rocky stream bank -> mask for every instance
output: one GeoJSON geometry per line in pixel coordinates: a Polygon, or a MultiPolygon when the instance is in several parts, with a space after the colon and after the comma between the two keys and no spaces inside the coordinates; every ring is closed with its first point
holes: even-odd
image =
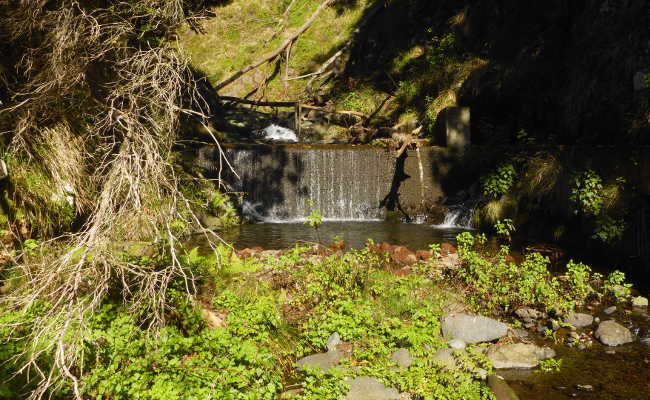
{"type": "MultiPolygon", "coordinates": [[[[488,388],[497,400],[573,398],[618,398],[643,399],[646,393],[650,393],[648,365],[650,357],[650,321],[647,298],[622,293],[611,303],[594,300],[573,312],[549,311],[531,307],[521,307],[503,315],[479,315],[465,302],[463,288],[450,282],[450,287],[444,289],[455,294],[443,301],[439,333],[445,344],[440,348],[425,352],[397,346],[386,358],[394,373],[407,373],[417,358],[428,357],[426,361],[447,371],[468,374],[488,388]],[[486,356],[491,368],[468,367],[467,359],[477,355],[486,356]],[[628,385],[622,384],[621,379],[602,381],[602,377],[613,373],[629,377],[628,385]]],[[[295,368],[301,372],[315,370],[328,375],[335,371],[350,376],[343,380],[348,387],[345,400],[371,400],[416,399],[420,397],[391,386],[379,377],[361,374],[360,367],[355,365],[355,349],[359,342],[345,340],[339,332],[332,330],[322,351],[296,359],[295,368]]],[[[374,251],[387,257],[390,273],[399,278],[422,272],[422,265],[436,265],[426,273],[432,280],[443,280],[464,266],[455,245],[441,243],[439,251],[423,250],[413,251],[404,246],[397,246],[385,243],[367,245],[374,251]]],[[[254,274],[256,278],[271,281],[279,279],[286,273],[276,270],[266,261],[280,257],[290,250],[265,250],[258,247],[239,250],[236,255],[244,259],[256,259],[268,265],[254,274]]],[[[328,247],[316,246],[305,257],[312,261],[319,261],[331,254],[345,252],[345,243],[338,241],[328,247]]],[[[298,398],[304,390],[297,384],[281,394],[282,399],[298,398]]]]}

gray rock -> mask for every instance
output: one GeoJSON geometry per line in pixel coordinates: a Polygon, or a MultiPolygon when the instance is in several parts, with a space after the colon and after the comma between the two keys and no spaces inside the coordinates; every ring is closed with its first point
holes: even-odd
{"type": "Polygon", "coordinates": [[[344,353],[340,351],[336,350],[325,353],[320,353],[308,356],[301,359],[297,361],[297,368],[302,371],[308,366],[313,368],[317,368],[326,373],[330,369],[338,364],[340,360],[344,358],[344,353]]]}
{"type": "Polygon", "coordinates": [[[411,357],[409,350],[405,348],[400,348],[391,354],[391,358],[399,367],[404,369],[409,368],[413,361],[412,355],[411,357]]]}
{"type": "Polygon", "coordinates": [[[604,311],[603,309],[604,314],[609,315],[610,315],[616,312],[617,311],[617,307],[615,306],[609,306],[611,307],[607,307],[604,311]]]}
{"type": "Polygon", "coordinates": [[[331,351],[335,350],[337,345],[339,344],[341,340],[340,336],[338,332],[334,332],[328,339],[326,345],[327,351],[331,351]]]}
{"type": "Polygon", "coordinates": [[[486,380],[487,378],[487,370],[480,368],[478,368],[475,374],[475,377],[481,380],[486,380]]]}
{"type": "Polygon", "coordinates": [[[459,313],[451,313],[443,316],[442,321],[442,332],[445,338],[449,340],[454,339],[459,339],[464,341],[469,344],[491,341],[501,338],[507,334],[508,326],[501,322],[486,317],[459,313]]]}
{"type": "Polygon", "coordinates": [[[508,384],[503,378],[497,375],[490,375],[487,379],[488,385],[491,390],[494,394],[497,400],[519,400],[519,398],[512,388],[508,384]]]}
{"type": "Polygon", "coordinates": [[[521,339],[526,338],[529,336],[529,332],[525,329],[521,328],[514,328],[509,331],[509,334],[514,337],[521,339]]]}
{"type": "Polygon", "coordinates": [[[583,328],[592,324],[594,320],[593,316],[589,315],[590,314],[572,312],[565,316],[564,321],[565,322],[579,328],[583,328]]]}
{"type": "Polygon", "coordinates": [[[635,307],[648,307],[648,298],[640,296],[639,296],[632,298],[632,306],[635,307]]]}
{"type": "Polygon", "coordinates": [[[549,348],[541,348],[533,344],[515,343],[516,344],[496,345],[492,346],[488,349],[487,356],[492,362],[494,367],[498,369],[505,368],[532,368],[537,366],[540,360],[551,358],[555,356],[555,352],[549,348]]]}
{"type": "Polygon", "coordinates": [[[375,378],[366,376],[362,376],[354,379],[347,379],[343,382],[350,386],[350,390],[347,394],[345,400],[401,400],[402,398],[398,390],[392,388],[388,388],[375,378]]]}
{"type": "Polygon", "coordinates": [[[640,340],[641,343],[649,347],[650,347],[650,338],[644,338],[640,340]]]}
{"type": "Polygon", "coordinates": [[[459,339],[454,339],[450,341],[449,340],[448,344],[451,349],[461,350],[466,348],[467,345],[466,344],[463,340],[459,339]]]}
{"type": "Polygon", "coordinates": [[[448,348],[444,348],[439,350],[433,355],[432,359],[439,362],[443,364],[449,368],[456,368],[457,364],[454,356],[453,355],[453,349],[448,348]]]}
{"type": "Polygon", "coordinates": [[[525,308],[520,308],[515,311],[515,314],[526,322],[530,322],[533,320],[542,319],[547,317],[546,314],[532,308],[524,307],[525,308]]]}
{"type": "Polygon", "coordinates": [[[604,344],[610,346],[616,346],[632,342],[634,339],[630,330],[612,320],[601,322],[595,332],[594,336],[604,344]]]}

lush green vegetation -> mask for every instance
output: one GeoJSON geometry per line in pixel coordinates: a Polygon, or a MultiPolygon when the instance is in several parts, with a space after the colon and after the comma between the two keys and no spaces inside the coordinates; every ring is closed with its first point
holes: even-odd
{"type": "MultiPolygon", "coordinates": [[[[413,273],[400,277],[388,256],[372,247],[343,253],[311,247],[296,247],[280,256],[271,255],[242,259],[224,245],[213,252],[201,253],[195,248],[181,257],[185,267],[194,274],[201,286],[196,299],[186,297],[183,279],[175,280],[168,290],[167,326],[155,334],[147,329],[145,312],[129,311],[117,298],[107,300],[89,319],[83,335],[83,356],[74,364],[80,375],[80,389],[84,397],[100,399],[172,399],[181,395],[191,400],[213,397],[239,399],[273,399],[288,388],[302,388],[296,399],[336,399],[347,390],[344,381],[347,377],[366,375],[378,377],[387,385],[423,398],[438,399],[488,399],[491,395],[475,376],[480,369],[491,370],[490,363],[481,352],[469,348],[467,355],[458,354],[460,367],[450,369],[430,358],[437,350],[446,346],[440,332],[440,318],[447,303],[460,301],[460,296],[447,291],[448,286],[465,287],[468,305],[476,311],[489,311],[504,315],[514,308],[525,305],[547,310],[568,311],[590,298],[619,293],[624,277],[617,272],[604,279],[584,264],[570,262],[565,277],[553,277],[547,269],[548,260],[538,254],[532,254],[519,264],[505,260],[509,249],[504,246],[495,255],[486,249],[484,236],[464,233],[458,237],[461,268],[444,277],[439,274],[436,258],[412,266],[413,273]],[[339,333],[349,352],[339,367],[325,374],[318,370],[296,371],[295,359],[324,350],[329,335],[339,333]],[[407,370],[396,369],[389,356],[395,349],[406,347],[416,359],[407,370]],[[592,287],[594,280],[602,282],[598,289],[592,287]]],[[[0,343],[3,384],[0,388],[0,397],[9,398],[30,389],[27,379],[34,371],[25,371],[12,380],[7,379],[32,345],[28,340],[5,340],[0,343]]],[[[26,311],[2,307],[2,338],[17,337],[16,332],[29,330],[33,318],[51,307],[41,301],[26,311]]],[[[134,262],[156,268],[166,265],[165,256],[140,256],[124,254],[134,262]]],[[[56,398],[65,398],[72,393],[67,383],[49,392],[56,398]]],[[[51,358],[44,356],[39,359],[40,368],[50,368],[51,358]]],[[[560,363],[548,361],[542,370],[558,370],[560,363]]]]}

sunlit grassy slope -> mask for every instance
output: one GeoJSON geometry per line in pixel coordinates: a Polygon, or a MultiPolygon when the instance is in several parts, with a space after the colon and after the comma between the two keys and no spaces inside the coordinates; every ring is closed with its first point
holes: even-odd
{"type": "MultiPolygon", "coordinates": [[[[217,18],[211,18],[203,22],[205,33],[197,33],[185,28],[179,35],[179,45],[189,54],[193,66],[205,74],[214,86],[231,74],[275,49],[304,23],[319,5],[320,0],[295,0],[284,20],[285,11],[291,1],[287,0],[235,0],[226,6],[215,8],[217,18]]],[[[315,23],[293,45],[287,74],[290,78],[310,73],[347,41],[370,0],[359,0],[355,6],[343,9],[329,8],[323,11],[315,23]]],[[[250,72],[241,79],[222,90],[219,94],[242,96],[254,89],[272,74],[276,66],[273,62],[250,72]]],[[[301,93],[309,79],[289,80],[286,92],[282,79],[286,73],[284,64],[269,86],[266,97],[273,100],[294,99],[301,93]]]]}

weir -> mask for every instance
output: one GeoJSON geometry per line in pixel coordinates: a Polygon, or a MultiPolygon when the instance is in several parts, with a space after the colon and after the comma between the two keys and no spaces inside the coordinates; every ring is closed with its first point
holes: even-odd
{"type": "MultiPolygon", "coordinates": [[[[395,168],[395,159],[384,150],[366,146],[312,146],[290,145],[237,145],[223,148],[224,153],[239,177],[226,167],[221,169],[223,178],[232,185],[233,191],[242,193],[244,197],[243,213],[250,219],[267,222],[282,222],[304,220],[316,209],[320,212],[324,220],[355,221],[379,220],[385,218],[387,197],[391,191],[395,168]]],[[[219,150],[214,147],[205,147],[199,150],[198,162],[201,167],[216,174],[225,163],[219,161],[219,150]]]]}

